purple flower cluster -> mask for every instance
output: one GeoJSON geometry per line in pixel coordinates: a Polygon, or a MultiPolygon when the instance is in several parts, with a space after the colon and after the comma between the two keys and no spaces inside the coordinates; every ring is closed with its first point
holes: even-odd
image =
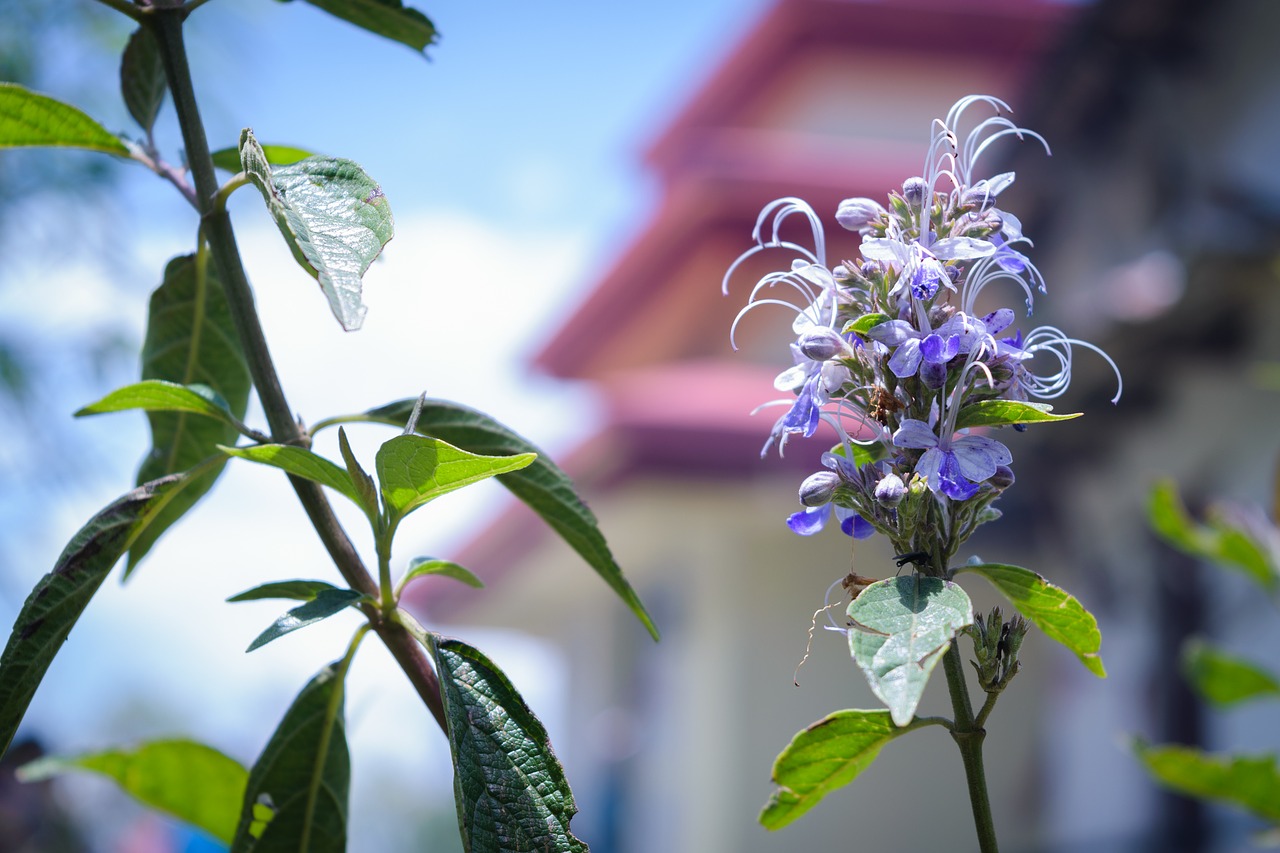
{"type": "Polygon", "coordinates": [[[974,165],[993,143],[1007,136],[1035,139],[1049,152],[1044,138],[1006,119],[1007,105],[993,97],[973,95],[958,100],[944,120],[934,120],[923,175],[907,179],[886,206],[867,198],[845,199],[835,212],[838,224],[861,235],[861,261],[827,266],[822,220],[808,204],[797,198],[781,198],[763,208],[754,231],[756,245],[738,258],[725,275],[724,290],[743,261],[765,250],[783,249],[795,253],[789,269],[769,273],[758,281],[729,333],[733,343],[738,323],[752,309],[769,303],[793,311],[792,366],[777,377],[775,387],[789,396],[761,406],[784,406],[761,455],[776,443],[781,453],[792,436],[812,437],[824,421],[834,429],[840,443],[822,458],[825,468],[806,479],[799,490],[804,509],[788,518],[789,527],[803,535],[815,533],[834,515],[845,533],[860,538],[880,531],[902,552],[927,552],[948,558],[977,526],[999,515],[990,505],[1013,481],[1011,452],[999,439],[971,432],[966,425],[997,426],[1044,419],[1050,407],[1029,400],[1059,397],[1071,381],[1073,346],[1096,350],[1120,376],[1113,361],[1096,347],[1046,325],[1024,334],[1009,330],[1017,315],[1009,307],[976,314],[978,296],[990,283],[1009,282],[1022,291],[1029,317],[1035,292],[1045,293],[1044,279],[1022,250],[1030,246],[1017,217],[999,207],[1000,196],[1015,180],[1012,172],[976,179],[974,165]],[[780,237],[784,222],[794,216],[808,221],[813,249],[780,237]],[[976,105],[994,112],[960,135],[965,112],[976,105]]]}

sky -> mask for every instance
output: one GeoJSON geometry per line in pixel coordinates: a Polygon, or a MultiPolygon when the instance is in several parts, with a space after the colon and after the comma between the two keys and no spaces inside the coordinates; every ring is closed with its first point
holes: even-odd
{"type": "MultiPolygon", "coordinates": [[[[289,144],[356,160],[381,184],[396,216],[397,235],[365,278],[366,322],[357,334],[341,331],[314,281],[297,268],[252,189],[233,195],[231,209],[270,345],[292,407],[308,422],[426,393],[487,411],[555,455],[590,433],[598,415],[589,392],[531,374],[527,360],[633,235],[655,201],[655,189],[638,156],[764,7],[763,0],[654,1],[645,4],[441,2],[424,7],[443,35],[426,60],[407,48],[367,35],[301,2],[212,0],[188,22],[188,48],[212,148],[234,144],[247,124],[264,143],[289,144]]],[[[282,477],[270,469],[234,464],[194,515],[167,535],[126,586],[110,577],[77,625],[27,714],[26,727],[59,753],[98,749],[124,741],[183,734],[198,737],[249,764],[298,688],[325,663],[340,656],[357,618],[342,615],[245,656],[243,647],[289,605],[278,602],[226,605],[224,598],[267,580],[305,577],[337,580],[282,477]]],[[[154,271],[151,280],[121,283],[83,257],[64,264],[45,256],[7,259],[9,281],[40,281],[41,288],[0,288],[0,316],[53,346],[109,319],[137,343],[145,332],[145,298],[168,258],[191,250],[196,221],[169,186],[126,163],[113,213],[125,222],[120,269],[154,271]]],[[[372,640],[362,648],[351,677],[348,710],[354,770],[352,851],[400,848],[407,840],[379,802],[422,813],[422,797],[437,796],[446,829],[452,824],[445,742],[386,653],[372,640]]],[[[61,423],[58,433],[93,461],[83,477],[38,506],[24,506],[23,461],[0,454],[4,553],[20,556],[4,581],[0,613],[10,624],[26,591],[51,567],[65,541],[97,510],[128,489],[148,441],[142,416],[129,414],[61,423]]],[[[462,633],[507,669],[555,737],[566,693],[555,652],[513,629],[507,632],[462,633]]],[[[504,499],[496,487],[449,495],[405,524],[393,565],[421,553],[447,557],[504,499]]],[[[76,779],[67,785],[70,796],[114,830],[135,817],[93,780],[76,779]]],[[[54,409],[68,413],[131,377],[59,382],[41,391],[54,409]]],[[[367,468],[387,431],[353,427],[352,442],[367,468]]],[[[123,106],[104,104],[95,117],[112,130],[130,127],[123,106]]],[[[174,161],[180,147],[166,106],[157,140],[174,161]]],[[[344,514],[358,547],[371,554],[371,540],[354,512],[344,514]]],[[[331,434],[315,449],[336,459],[331,434]]],[[[124,42],[125,27],[103,37],[124,42]]],[[[60,97],[55,74],[46,93],[60,97]]]]}

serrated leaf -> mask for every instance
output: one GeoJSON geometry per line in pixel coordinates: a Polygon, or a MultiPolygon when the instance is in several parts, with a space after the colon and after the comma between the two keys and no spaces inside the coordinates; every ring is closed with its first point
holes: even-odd
{"type": "Polygon", "coordinates": [[[151,31],[145,27],[140,27],[131,35],[123,53],[120,71],[121,92],[129,113],[144,130],[150,133],[167,92],[167,84],[159,47],[151,31]]]}
{"type": "Polygon", "coordinates": [[[337,319],[346,331],[359,329],[366,310],[362,302],[362,277],[395,231],[390,207],[379,186],[352,160],[315,156],[287,166],[272,168],[250,129],[243,130],[240,148],[243,170],[261,192],[272,215],[298,263],[319,282],[337,319]]]}
{"type": "Polygon", "coordinates": [[[0,83],[0,148],[21,147],[67,147],[92,150],[124,157],[130,157],[130,151],[119,138],[112,134],[91,118],[76,108],[13,83],[0,83]]]}
{"type": "Polygon", "coordinates": [[[411,560],[409,568],[397,584],[401,590],[411,581],[419,577],[430,575],[437,575],[452,578],[475,588],[483,588],[484,584],[476,575],[461,565],[450,561],[426,557],[418,557],[411,560]]]}
{"type": "Polygon", "coordinates": [[[1219,565],[1241,571],[1268,591],[1274,591],[1280,584],[1280,568],[1273,563],[1268,548],[1257,540],[1251,531],[1232,523],[1220,510],[1210,515],[1208,524],[1198,523],[1189,516],[1172,481],[1165,480],[1155,484],[1148,500],[1148,518],[1154,530],[1172,546],[1196,558],[1211,561],[1219,565]]]}
{"type": "MultiPolygon", "coordinates": [[[[202,385],[212,393],[211,400],[221,400],[236,419],[244,417],[252,384],[223,289],[211,264],[201,274],[194,254],[173,258],[166,267],[163,282],[150,299],[147,330],[142,352],[142,378],[181,385],[202,385]]],[[[234,443],[240,433],[227,418],[209,418],[182,411],[152,411],[147,414],[153,446],[139,467],[138,483],[189,469],[218,452],[217,445],[234,443]]],[[[220,462],[195,479],[133,545],[126,569],[127,577],[144,557],[159,537],[210,491],[224,468],[220,462]]],[[[143,382],[143,386],[155,390],[156,386],[143,382]]]]}
{"type": "Polygon", "coordinates": [[[155,741],[130,749],[116,749],[71,757],[46,757],[24,766],[16,772],[20,782],[34,782],[72,771],[87,771],[108,777],[139,802],[202,830],[221,842],[229,844],[234,836],[249,772],[238,762],[213,748],[190,740],[175,739],[155,741]]]}
{"type": "Polygon", "coordinates": [[[250,772],[231,853],[345,853],[350,765],[343,712],[345,667],[340,661],[323,668],[298,694],[250,772]]]}
{"type": "Polygon", "coordinates": [[[957,415],[956,430],[970,427],[1037,423],[1063,421],[1080,417],[1082,413],[1060,414],[1052,414],[1052,405],[1008,400],[983,400],[971,404],[962,408],[957,415]]]}
{"type": "Polygon", "coordinates": [[[200,384],[185,385],[159,380],[147,380],[114,390],[99,400],[76,411],[75,417],[132,410],[185,412],[216,418],[234,426],[229,418],[230,412],[227,402],[211,388],[200,384]]]}
{"type": "Polygon", "coordinates": [[[312,5],[375,34],[406,45],[422,53],[437,39],[437,32],[431,21],[422,13],[415,9],[404,6],[402,0],[305,0],[312,5]]]}
{"type": "Polygon", "coordinates": [[[427,645],[439,674],[455,774],[454,785],[456,806],[464,850],[470,853],[587,853],[588,847],[570,832],[569,824],[577,809],[562,768],[552,751],[545,729],[503,673],[479,651],[461,642],[429,633],[427,645]]]}
{"type": "Polygon", "coordinates": [[[1251,699],[1270,696],[1280,696],[1280,682],[1271,674],[1250,662],[1228,654],[1201,640],[1191,640],[1182,647],[1182,671],[1198,693],[1217,705],[1227,706],[1251,699]]]}
{"type": "Polygon", "coordinates": [[[268,444],[242,447],[220,446],[220,450],[228,455],[281,469],[289,473],[334,489],[360,506],[360,499],[355,487],[346,471],[329,460],[303,448],[291,445],[268,444]]]}
{"type": "MultiPolygon", "coordinates": [[[[655,639],[659,636],[657,627],[615,560],[594,515],[578,495],[571,478],[544,453],[531,443],[488,416],[468,407],[442,400],[426,400],[416,426],[418,433],[439,438],[474,453],[494,455],[509,455],[532,452],[538,457],[526,468],[497,476],[498,481],[535,512],[590,565],[627,605],[655,639]]],[[[417,401],[409,398],[371,410],[363,416],[369,420],[403,428],[417,401]]]]}
{"type": "Polygon", "coordinates": [[[1136,755],[1159,782],[1187,795],[1236,805],[1268,821],[1280,824],[1280,770],[1277,766],[1276,756],[1214,755],[1189,747],[1171,745],[1150,747],[1141,741],[1135,741],[1132,746],[1136,755]]]}
{"type": "MultiPolygon", "coordinates": [[[[293,146],[273,145],[259,145],[267,162],[272,166],[279,166],[290,165],[310,157],[315,156],[314,152],[293,146]]],[[[238,173],[242,170],[241,154],[238,146],[221,148],[211,153],[211,157],[215,166],[233,174],[238,173]]]]}
{"type": "Polygon", "coordinates": [[[70,631],[112,567],[159,512],[187,485],[187,477],[173,476],[135,488],[99,512],[77,532],[60,555],[52,571],[42,577],[22,607],[0,660],[0,755],[7,748],[41,680],[70,631]]]}
{"type": "Polygon", "coordinates": [[[352,589],[318,589],[313,598],[300,606],[291,609],[277,619],[250,644],[245,652],[251,652],[287,634],[330,617],[353,605],[365,596],[352,589]]]}
{"type": "Polygon", "coordinates": [[[960,567],[957,572],[972,572],[982,575],[1015,605],[1022,615],[1039,627],[1045,635],[1070,649],[1091,672],[1099,677],[1107,677],[1100,655],[1101,634],[1095,619],[1075,598],[1062,589],[1047,582],[1042,576],[1026,568],[1004,564],[986,563],[960,567]]]}
{"type": "Polygon", "coordinates": [[[266,583],[226,599],[228,603],[267,599],[291,599],[311,602],[323,590],[338,590],[339,588],[328,582],[317,580],[305,580],[299,579],[266,583]]]}
{"type": "Polygon", "coordinates": [[[876,696],[885,703],[895,724],[903,727],[911,722],[931,672],[948,648],[955,634],[973,622],[972,606],[967,595],[957,584],[937,578],[914,575],[893,578],[870,584],[846,609],[855,626],[848,635],[851,652],[876,696]]]}
{"type": "Polygon", "coordinates": [[[372,524],[376,520],[379,513],[378,489],[373,480],[361,466],[355,456],[350,446],[344,429],[339,427],[339,447],[349,476],[360,500],[359,502],[372,524]]]}
{"type": "Polygon", "coordinates": [[[759,817],[760,823],[769,830],[780,829],[800,817],[830,792],[851,782],[871,764],[886,743],[911,729],[895,727],[887,710],[842,710],[834,713],[799,732],[777,758],[773,766],[772,781],[780,787],[771,796],[759,817]]]}
{"type": "Polygon", "coordinates": [[[891,319],[888,315],[881,313],[868,313],[848,322],[842,329],[842,334],[847,334],[851,332],[855,332],[863,336],[872,328],[891,319]]]}
{"type": "Polygon", "coordinates": [[[401,435],[387,441],[377,451],[375,465],[382,494],[388,510],[400,518],[439,496],[482,480],[528,466],[535,458],[535,454],[527,453],[510,456],[489,456],[473,454],[439,439],[418,435],[401,435]]]}

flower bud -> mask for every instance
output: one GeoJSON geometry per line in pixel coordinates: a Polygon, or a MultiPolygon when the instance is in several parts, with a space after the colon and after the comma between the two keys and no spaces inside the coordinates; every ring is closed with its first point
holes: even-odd
{"type": "Polygon", "coordinates": [[[871,231],[873,226],[886,218],[888,214],[884,207],[869,198],[853,198],[844,200],[839,204],[836,214],[836,220],[840,225],[848,230],[858,232],[864,236],[871,231]]]}
{"type": "Polygon", "coordinates": [[[906,179],[902,186],[902,193],[907,202],[913,207],[920,207],[924,196],[925,186],[924,179],[919,176],[906,179]]]}
{"type": "Polygon", "coordinates": [[[840,476],[835,472],[830,470],[816,472],[805,479],[799,489],[799,499],[803,506],[810,507],[818,507],[827,504],[831,499],[835,491],[841,484],[840,476]]]}
{"type": "Polygon", "coordinates": [[[824,326],[816,326],[808,329],[801,335],[797,343],[800,350],[806,357],[816,361],[826,361],[848,351],[849,345],[839,334],[832,329],[824,326]]]}
{"type": "Polygon", "coordinates": [[[995,473],[989,478],[988,482],[997,489],[1004,491],[1014,484],[1015,480],[1014,474],[1008,466],[1002,465],[997,465],[995,473]]]}
{"type": "Polygon", "coordinates": [[[880,480],[875,487],[874,494],[877,501],[883,506],[891,508],[896,507],[902,501],[906,494],[906,486],[898,475],[891,473],[880,480]]]}

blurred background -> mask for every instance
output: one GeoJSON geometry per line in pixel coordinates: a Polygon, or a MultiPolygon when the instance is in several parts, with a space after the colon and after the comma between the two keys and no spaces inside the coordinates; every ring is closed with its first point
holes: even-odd
{"type": "MultiPolygon", "coordinates": [[[[758,457],[773,416],[749,417],[788,362],[789,317],[753,312],[733,354],[726,332],[755,278],[748,269],[724,299],[718,285],[767,201],[802,196],[829,220],[829,257],[856,257],[856,240],[829,219],[841,197],[883,197],[922,168],[930,121],[964,93],[995,94],[1053,146],[998,145],[981,170],[1019,173],[1001,205],[1021,218],[1049,287],[1029,325],[1052,324],[1107,349],[1125,372],[1125,396],[1113,407],[1114,379],[1103,360],[1079,350],[1071,392],[1055,408],[1086,416],[1012,437],[1018,483],[999,503],[1006,517],[970,544],[985,559],[1029,566],[1075,594],[1100,620],[1109,679],[1096,681],[1071,656],[1033,631],[1019,676],[988,723],[988,763],[997,823],[1008,851],[1239,850],[1255,826],[1238,814],[1160,793],[1123,746],[1128,735],[1256,752],[1280,747],[1280,716],[1265,705],[1214,715],[1180,685],[1175,649],[1199,631],[1241,651],[1277,648],[1274,609],[1230,577],[1173,554],[1146,531],[1142,508],[1152,482],[1172,475],[1193,507],[1219,495],[1269,505],[1277,461],[1280,396],[1257,366],[1280,359],[1280,176],[1272,166],[1280,128],[1280,6],[1264,1],[1042,0],[707,0],[694,4],[423,5],[443,34],[428,61],[298,3],[216,0],[192,17],[187,38],[212,146],[232,145],[247,123],[261,140],[357,159],[382,185],[397,216],[397,236],[367,278],[364,330],[343,334],[249,192],[231,202],[269,340],[292,405],[308,422],[426,392],[486,410],[544,448],[577,479],[623,567],[664,632],[658,645],[579,559],[496,486],[447,495],[400,534],[399,565],[422,553],[459,560],[489,584],[478,592],[422,581],[412,594],[426,625],[475,643],[503,666],[547,725],[581,808],[572,828],[598,853],[971,849],[973,832],[958,754],[939,730],[892,743],[864,776],[777,834],[758,827],[773,758],[796,731],[837,708],[876,706],[839,635],[809,629],[829,584],[850,570],[883,578],[894,570],[885,542],[793,536],[783,523],[825,442],[792,443],[785,460],[758,457]]],[[[75,529],[128,487],[148,441],[141,414],[72,421],[74,409],[135,378],[147,299],[167,258],[190,250],[197,223],[171,188],[139,169],[88,154],[6,150],[0,161],[0,608],[7,625],[75,529]]],[[[73,632],[32,704],[8,765],[42,750],[65,754],[165,736],[192,735],[250,764],[302,683],[342,651],[356,618],[339,616],[245,656],[241,650],[283,609],[277,601],[227,605],[223,599],[267,579],[337,578],[282,478],[267,469],[232,465],[198,511],[161,541],[126,586],[109,579],[73,632]]],[[[347,706],[353,763],[352,850],[458,850],[446,743],[382,648],[368,642],[352,672],[347,706]]],[[[30,0],[4,0],[0,75],[80,106],[114,131],[130,126],[112,86],[128,22],[87,1],[67,10],[30,0]]],[[[5,776],[1,827],[17,850],[192,851],[218,847],[128,803],[107,783],[86,777],[18,788],[5,776]]],[[[370,460],[385,431],[352,430],[358,456],[370,460]]],[[[944,688],[933,684],[921,713],[949,713],[944,688]]],[[[172,129],[159,142],[176,162],[179,144],[172,129]]],[[[970,584],[977,607],[997,602],[970,584]]],[[[352,537],[371,552],[352,513],[352,537]]]]}

